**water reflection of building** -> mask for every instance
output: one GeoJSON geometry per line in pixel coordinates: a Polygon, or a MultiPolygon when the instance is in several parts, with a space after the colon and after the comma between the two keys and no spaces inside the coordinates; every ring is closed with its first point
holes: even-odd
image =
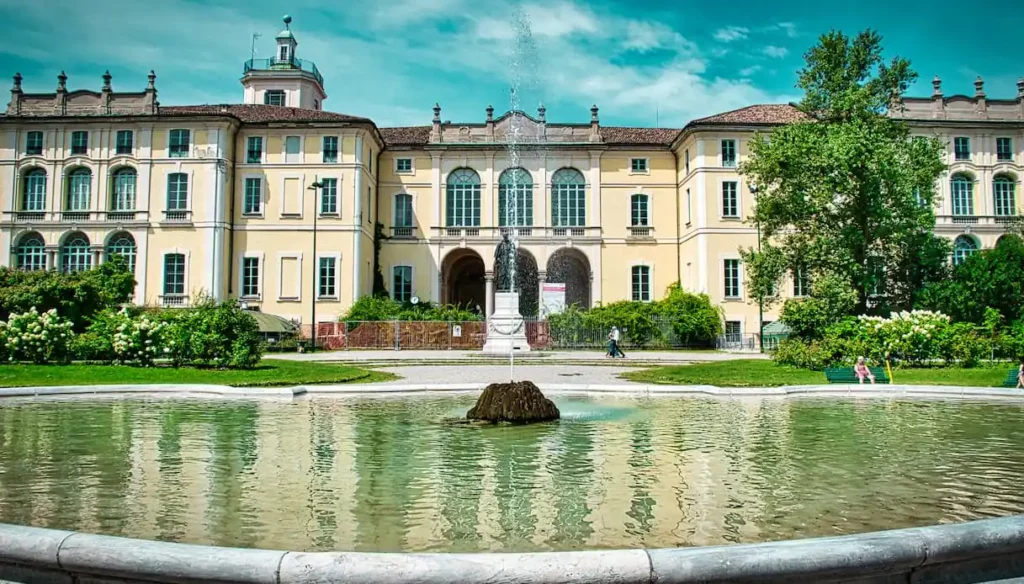
{"type": "MultiPolygon", "coordinates": [[[[141,91],[115,92],[111,76],[103,75],[101,91],[69,90],[63,73],[52,93],[25,93],[18,75],[0,129],[6,144],[0,155],[0,229],[0,265],[73,270],[103,262],[113,253],[128,257],[136,272],[138,303],[185,306],[202,290],[217,298],[238,297],[266,312],[304,321],[315,299],[318,315],[329,321],[372,290],[375,223],[390,237],[381,244],[381,271],[392,296],[490,308],[494,278],[493,252],[502,232],[515,230],[520,239],[525,310],[533,312],[543,282],[566,282],[567,302],[585,306],[625,299],[656,299],[676,280],[689,290],[708,293],[723,308],[730,333],[757,332],[757,308],[745,288],[739,248],[756,246],[756,227],[747,223],[755,197],[738,171],[754,134],[801,118],[789,105],[758,105],[691,121],[680,129],[604,126],[596,106],[572,123],[549,122],[546,110],[498,113],[488,106],[477,120],[446,121],[438,105],[428,125],[382,128],[369,119],[324,111],[325,81],[315,65],[298,57],[298,39],[289,22],[277,36],[274,57],[244,63],[241,105],[160,106],[154,74],[141,91]],[[504,140],[514,119],[522,130],[522,161],[512,169],[504,140]],[[317,257],[312,257],[313,215],[317,217],[317,257]],[[518,212],[506,215],[509,200],[518,212]]],[[[937,231],[957,242],[956,260],[993,244],[1018,214],[1017,194],[1023,172],[1024,82],[1013,99],[988,99],[979,80],[972,96],[944,96],[937,80],[932,98],[908,98],[905,116],[915,132],[947,140],[951,175],[940,180],[937,231]]],[[[803,283],[789,280],[779,291],[784,296],[805,294],[803,283]]]]}

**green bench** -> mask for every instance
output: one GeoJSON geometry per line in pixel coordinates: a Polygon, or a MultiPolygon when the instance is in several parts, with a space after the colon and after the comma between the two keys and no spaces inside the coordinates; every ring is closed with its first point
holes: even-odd
{"type": "Polygon", "coordinates": [[[1016,388],[1018,384],[1018,369],[1012,369],[1008,371],[1007,376],[1003,383],[1003,387],[1016,388]]]}
{"type": "MultiPolygon", "coordinates": [[[[859,383],[859,378],[855,375],[853,367],[834,367],[825,369],[825,373],[828,383],[854,384],[859,383]]],[[[875,377],[875,384],[886,384],[890,383],[889,378],[884,369],[880,367],[869,367],[869,369],[875,377]]],[[[870,383],[870,379],[865,378],[864,384],[870,383]]]]}

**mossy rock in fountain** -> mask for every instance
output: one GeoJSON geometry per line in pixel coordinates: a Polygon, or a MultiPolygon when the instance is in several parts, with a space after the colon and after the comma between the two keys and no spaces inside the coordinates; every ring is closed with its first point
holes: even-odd
{"type": "Polygon", "coordinates": [[[528,381],[491,384],[486,387],[474,406],[467,414],[469,420],[482,420],[495,423],[500,422],[525,423],[548,421],[559,419],[561,413],[550,399],[546,398],[536,385],[528,381]]]}

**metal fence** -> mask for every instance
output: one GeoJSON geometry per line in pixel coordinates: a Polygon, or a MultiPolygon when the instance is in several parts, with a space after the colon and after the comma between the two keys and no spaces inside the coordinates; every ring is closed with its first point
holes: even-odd
{"type": "MultiPolygon", "coordinates": [[[[486,342],[487,323],[483,321],[345,321],[317,323],[316,347],[329,350],[364,349],[393,350],[437,350],[456,349],[469,350],[482,348],[486,342]]],[[[609,328],[578,323],[555,325],[544,319],[525,318],[527,340],[533,350],[576,349],[605,349],[608,344],[609,328]]],[[[721,335],[711,343],[694,343],[678,338],[669,319],[655,319],[654,333],[639,345],[627,327],[621,328],[620,345],[625,349],[662,349],[715,348],[720,350],[754,352],[760,351],[759,335],[755,334],[721,335]]],[[[310,326],[302,326],[301,338],[310,339],[310,326]]]]}

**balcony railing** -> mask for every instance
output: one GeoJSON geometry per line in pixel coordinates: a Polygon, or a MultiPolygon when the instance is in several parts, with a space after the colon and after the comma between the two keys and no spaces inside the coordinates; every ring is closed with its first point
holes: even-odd
{"type": "Polygon", "coordinates": [[[187,223],[191,221],[191,211],[185,210],[164,210],[164,221],[170,223],[187,223]]]}
{"type": "Polygon", "coordinates": [[[252,71],[263,71],[298,70],[309,72],[323,85],[323,78],[314,63],[308,60],[294,59],[281,60],[274,58],[269,59],[252,59],[245,62],[243,74],[252,71]]]}
{"type": "Polygon", "coordinates": [[[175,308],[188,306],[189,298],[187,294],[168,294],[166,295],[159,296],[161,306],[175,308]]]}
{"type": "Polygon", "coordinates": [[[500,240],[504,234],[512,235],[514,233],[519,239],[528,240],[542,240],[580,238],[585,239],[597,239],[601,237],[601,227],[540,227],[534,226],[512,227],[475,227],[451,226],[449,227],[433,227],[432,231],[435,237],[446,239],[475,239],[491,241],[500,240]]]}
{"type": "Polygon", "coordinates": [[[148,214],[144,211],[90,211],[25,211],[3,212],[6,220],[21,223],[56,222],[66,224],[99,223],[122,223],[140,221],[145,221],[148,214]]]}
{"type": "Polygon", "coordinates": [[[394,238],[402,239],[415,238],[415,227],[409,226],[397,226],[392,228],[392,233],[394,238]]]}
{"type": "Polygon", "coordinates": [[[936,218],[936,224],[940,226],[945,225],[955,225],[1000,226],[1020,223],[1024,221],[1024,216],[1016,215],[938,215],[936,218]]]}
{"type": "Polygon", "coordinates": [[[628,226],[630,238],[652,238],[653,227],[649,226],[628,226]]]}

